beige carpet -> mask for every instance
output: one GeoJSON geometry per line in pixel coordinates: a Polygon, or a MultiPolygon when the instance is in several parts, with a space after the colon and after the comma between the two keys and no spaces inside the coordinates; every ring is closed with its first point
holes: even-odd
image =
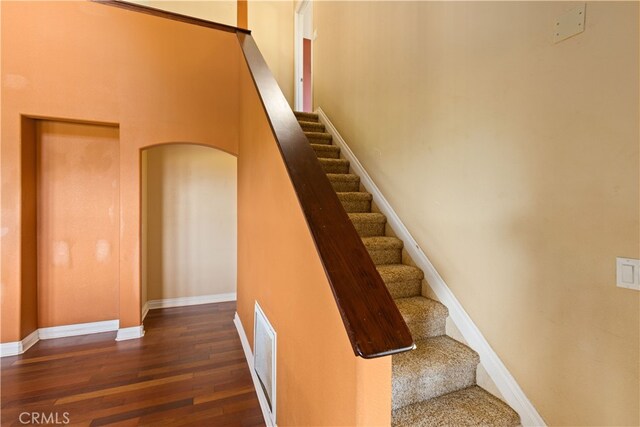
{"type": "Polygon", "coordinates": [[[385,235],[386,218],[382,213],[371,212],[372,196],[361,188],[359,177],[350,173],[349,162],[340,157],[340,149],[332,144],[332,137],[318,119],[316,114],[295,112],[296,116],[329,180],[374,262],[381,276],[409,327],[417,346],[416,350],[393,356],[392,397],[392,425],[397,426],[515,426],[520,424],[519,415],[502,401],[476,385],[476,369],[479,362],[479,355],[467,346],[445,335],[445,325],[449,310],[439,302],[423,297],[421,293],[424,274],[420,269],[402,263],[403,242],[395,237],[385,235]]]}

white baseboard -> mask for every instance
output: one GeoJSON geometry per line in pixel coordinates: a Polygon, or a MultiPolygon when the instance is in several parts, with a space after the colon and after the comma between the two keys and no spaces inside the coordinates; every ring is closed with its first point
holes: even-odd
{"type": "Polygon", "coordinates": [[[6,357],[18,355],[24,352],[23,347],[23,341],[16,341],[14,342],[0,343],[0,357],[6,357]]]}
{"type": "Polygon", "coordinates": [[[0,344],[0,357],[6,357],[18,355],[23,353],[39,341],[39,337],[38,330],[35,330],[26,337],[20,341],[4,343],[0,344]]]}
{"type": "Polygon", "coordinates": [[[463,336],[469,346],[479,353],[482,365],[496,385],[505,400],[520,416],[523,427],[540,426],[546,426],[544,421],[518,384],[461,305],[393,209],[321,108],[316,109],[320,122],[324,124],[327,132],[333,136],[333,143],[341,149],[342,156],[350,162],[350,166],[356,175],[360,175],[360,181],[367,191],[373,195],[373,201],[387,218],[388,223],[395,233],[404,243],[404,248],[419,268],[424,271],[426,281],[442,303],[448,308],[450,317],[463,336]]]}
{"type": "MultiPolygon", "coordinates": [[[[93,322],[52,327],[40,328],[35,331],[20,341],[4,343],[0,343],[0,357],[5,357],[18,355],[23,353],[40,340],[60,338],[104,332],[117,331],[116,341],[120,341],[144,337],[144,329],[143,325],[126,328],[119,328],[119,320],[104,321],[93,322]]],[[[152,300],[145,303],[142,309],[142,320],[144,320],[150,309],[185,306],[232,301],[236,301],[236,293],[221,294],[156,300],[152,300]]]]}
{"type": "Polygon", "coordinates": [[[230,293],[207,295],[188,297],[184,297],[152,300],[148,301],[145,305],[150,309],[177,307],[224,302],[235,301],[238,295],[234,292],[230,293]]]}
{"type": "Polygon", "coordinates": [[[82,335],[114,331],[118,330],[119,326],[119,320],[110,320],[104,321],[75,324],[52,327],[40,328],[38,330],[39,339],[45,340],[46,339],[50,339],[75,336],[82,335]]]}
{"type": "Polygon", "coordinates": [[[234,318],[234,323],[237,329],[249,368],[254,385],[258,398],[265,422],[268,427],[276,427],[277,425],[274,420],[272,420],[267,399],[254,369],[253,360],[253,354],[247,337],[240,319],[236,311],[234,318]]]}
{"type": "Polygon", "coordinates": [[[118,329],[115,341],[122,341],[126,340],[142,338],[145,334],[143,325],[138,326],[123,328],[118,329]]]}
{"type": "Polygon", "coordinates": [[[21,341],[22,343],[22,349],[21,353],[25,352],[28,350],[41,339],[39,332],[39,330],[35,330],[21,341]]]}
{"type": "Polygon", "coordinates": [[[141,322],[143,322],[147,315],[149,311],[149,302],[145,302],[145,304],[143,305],[141,317],[141,322]]]}
{"type": "Polygon", "coordinates": [[[40,340],[43,340],[91,334],[114,331],[118,330],[119,324],[119,320],[110,320],[108,321],[102,321],[67,325],[52,327],[39,328],[20,341],[0,344],[0,353],[1,357],[12,356],[24,353],[31,347],[40,340]]]}

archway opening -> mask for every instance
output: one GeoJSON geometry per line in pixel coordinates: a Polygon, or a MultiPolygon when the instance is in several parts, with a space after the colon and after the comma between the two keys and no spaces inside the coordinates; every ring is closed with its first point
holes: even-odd
{"type": "Polygon", "coordinates": [[[234,300],[236,296],[237,246],[236,157],[215,148],[193,144],[170,143],[146,148],[141,152],[141,307],[143,319],[149,309],[234,300]]]}

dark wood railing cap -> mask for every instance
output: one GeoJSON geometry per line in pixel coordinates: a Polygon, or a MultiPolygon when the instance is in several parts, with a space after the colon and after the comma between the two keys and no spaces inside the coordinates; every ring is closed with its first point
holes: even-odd
{"type": "Polygon", "coordinates": [[[365,247],[331,185],[304,133],[251,35],[237,33],[249,69],[300,204],[331,287],[336,303],[355,354],[364,358],[376,358],[410,350],[416,347],[407,326],[365,247]]]}

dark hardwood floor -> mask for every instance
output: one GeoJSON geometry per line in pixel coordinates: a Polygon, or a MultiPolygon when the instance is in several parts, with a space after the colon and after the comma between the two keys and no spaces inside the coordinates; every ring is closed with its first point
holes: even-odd
{"type": "Polygon", "coordinates": [[[20,413],[23,421],[30,419],[29,413],[43,414],[46,418],[57,415],[58,424],[76,425],[95,426],[109,425],[128,426],[140,425],[169,426],[195,425],[208,426],[263,426],[264,422],[250,374],[233,321],[236,303],[220,303],[186,307],[151,310],[144,321],[146,333],[142,339],[115,342],[115,332],[41,341],[23,355],[2,358],[1,385],[1,426],[21,426],[20,413]]]}

